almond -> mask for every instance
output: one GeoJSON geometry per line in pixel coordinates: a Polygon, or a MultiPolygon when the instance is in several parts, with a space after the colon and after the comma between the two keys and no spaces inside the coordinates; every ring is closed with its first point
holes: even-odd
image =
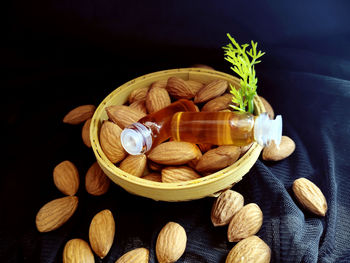
{"type": "Polygon", "coordinates": [[[148,263],[149,261],[149,250],[145,248],[136,248],[138,249],[134,249],[126,253],[115,262],[116,263],[131,263],[129,262],[136,263],[148,263]]]}
{"type": "Polygon", "coordinates": [[[82,134],[81,132],[83,142],[87,147],[91,148],[90,133],[90,128],[91,120],[93,119],[89,118],[90,119],[86,120],[84,124],[82,130],[82,134]]]}
{"type": "Polygon", "coordinates": [[[158,236],[156,243],[156,255],[159,263],[169,263],[176,262],[183,254],[186,248],[187,236],[185,230],[182,226],[177,223],[173,222],[169,222],[163,227],[158,236]]]}
{"type": "Polygon", "coordinates": [[[75,165],[71,162],[67,160],[62,162],[57,165],[56,166],[53,171],[53,175],[54,183],[56,186],[63,194],[72,196],[75,195],[78,190],[79,186],[79,174],[78,170],[75,165]]]}
{"type": "Polygon", "coordinates": [[[225,263],[240,263],[244,262],[249,263],[269,263],[271,256],[271,250],[267,244],[257,236],[253,235],[239,242],[232,248],[227,257],[225,263]]]}
{"type": "Polygon", "coordinates": [[[217,97],[209,101],[202,107],[201,111],[207,111],[211,112],[224,110],[229,108],[229,105],[232,104],[232,95],[230,94],[224,94],[224,95],[217,97]]]}
{"type": "Polygon", "coordinates": [[[64,248],[63,255],[63,263],[76,263],[80,262],[89,263],[93,263],[95,262],[93,253],[92,252],[88,243],[85,241],[81,239],[70,239],[66,244],[64,248]]]}
{"type": "Polygon", "coordinates": [[[203,154],[203,155],[199,160],[196,166],[196,170],[200,172],[211,172],[219,170],[231,165],[237,160],[238,160],[240,153],[240,147],[234,146],[220,146],[218,147],[210,150],[203,154]]]}
{"type": "Polygon", "coordinates": [[[221,95],[226,91],[228,86],[228,82],[224,80],[215,80],[207,84],[201,89],[198,91],[194,98],[194,102],[196,103],[200,103],[208,101],[221,95]]]}
{"type": "Polygon", "coordinates": [[[195,64],[191,66],[195,68],[200,68],[214,70],[214,68],[210,66],[203,64],[195,64]]]}
{"type": "Polygon", "coordinates": [[[196,147],[198,148],[197,154],[197,157],[189,162],[187,163],[189,167],[190,167],[194,169],[195,169],[195,168],[203,154],[202,153],[200,149],[199,148],[200,147],[196,147]]]}
{"type": "Polygon", "coordinates": [[[130,94],[128,100],[130,105],[131,104],[136,101],[143,100],[143,102],[146,98],[146,97],[149,87],[144,87],[133,90],[130,94]]]}
{"type": "Polygon", "coordinates": [[[198,147],[192,143],[175,141],[171,141],[169,142],[162,143],[157,146],[149,153],[148,158],[153,161],[160,164],[173,165],[181,165],[189,162],[194,159],[198,156],[198,147]]]}
{"type": "Polygon", "coordinates": [[[141,178],[143,178],[143,179],[152,181],[157,182],[162,182],[161,174],[157,173],[151,173],[147,175],[141,178]]]}
{"type": "Polygon", "coordinates": [[[251,143],[245,146],[242,146],[240,147],[241,151],[240,156],[242,156],[250,149],[253,144],[254,143],[251,143]]]}
{"type": "Polygon", "coordinates": [[[113,243],[115,232],[115,223],[113,215],[110,210],[106,209],[96,214],[93,218],[90,225],[89,232],[89,239],[91,246],[93,250],[101,259],[105,257],[108,253],[113,243]]]}
{"type": "Polygon", "coordinates": [[[73,125],[82,123],[83,122],[90,118],[92,118],[93,115],[96,107],[93,105],[83,105],[78,107],[77,107],[72,110],[67,114],[65,116],[63,119],[63,122],[69,124],[73,124],[73,125]]]}
{"type": "Polygon", "coordinates": [[[128,173],[137,177],[141,177],[142,176],[144,172],[146,167],[147,159],[145,154],[141,154],[139,155],[130,155],[123,160],[120,165],[120,169],[128,173]]]}
{"type": "Polygon", "coordinates": [[[167,88],[167,90],[171,96],[177,99],[182,99],[180,98],[186,99],[190,99],[194,97],[194,95],[189,85],[183,79],[176,77],[170,77],[168,80],[166,90],[167,88]]]}
{"type": "Polygon", "coordinates": [[[146,114],[140,111],[125,105],[116,105],[114,106],[110,106],[106,108],[106,111],[109,118],[116,124],[121,128],[123,129],[131,124],[136,122],[143,117],[147,115],[146,114]]]}
{"type": "Polygon", "coordinates": [[[223,226],[229,224],[230,221],[235,213],[236,213],[242,208],[244,204],[244,200],[243,196],[239,193],[235,191],[231,190],[227,190],[220,194],[220,195],[216,200],[213,205],[211,213],[211,220],[214,226],[223,226]]]}
{"type": "Polygon", "coordinates": [[[86,191],[90,194],[95,196],[99,196],[104,194],[108,191],[110,184],[110,180],[105,174],[100,167],[96,161],[89,169],[86,174],[85,179],[85,185],[86,191]]]}
{"type": "Polygon", "coordinates": [[[130,108],[137,110],[143,113],[143,114],[147,114],[146,103],[146,101],[144,100],[139,100],[137,101],[136,101],[129,105],[130,108]]]}
{"type": "Polygon", "coordinates": [[[162,170],[161,174],[162,182],[167,183],[171,183],[187,181],[197,179],[201,177],[198,173],[195,172],[192,168],[185,166],[181,166],[177,167],[167,167],[162,170]]]}
{"type": "Polygon", "coordinates": [[[270,119],[274,119],[275,113],[274,115],[274,111],[271,105],[270,104],[264,97],[260,96],[259,97],[263,104],[265,109],[265,112],[267,112],[270,119]]]}
{"type": "Polygon", "coordinates": [[[210,150],[211,148],[212,150],[213,145],[209,143],[200,143],[202,144],[198,144],[198,146],[202,153],[204,153],[210,150]]]}
{"type": "Polygon", "coordinates": [[[48,232],[56,229],[63,225],[67,221],[68,221],[75,211],[78,205],[78,198],[75,196],[69,196],[53,200],[44,205],[39,211],[36,216],[36,226],[39,232],[48,232]]]}
{"type": "Polygon", "coordinates": [[[167,90],[163,88],[157,87],[151,87],[149,91],[146,98],[146,107],[148,112],[151,113],[155,112],[166,107],[171,104],[171,100],[167,90]]]}
{"type": "Polygon", "coordinates": [[[282,136],[281,142],[278,149],[273,140],[270,145],[263,148],[262,156],[263,160],[270,161],[278,161],[286,158],[291,155],[294,151],[296,146],[293,140],[287,136],[282,136]]]}
{"type": "Polygon", "coordinates": [[[165,89],[167,85],[168,80],[166,79],[162,80],[160,80],[156,81],[151,84],[150,88],[153,88],[158,87],[156,88],[161,88],[165,89]]]}
{"type": "Polygon", "coordinates": [[[107,157],[112,163],[116,163],[120,161],[125,158],[126,154],[126,152],[122,146],[121,144],[120,137],[122,130],[118,125],[109,121],[104,121],[101,127],[100,132],[100,141],[101,147],[103,151],[107,157]]]}
{"type": "Polygon", "coordinates": [[[154,171],[161,171],[164,167],[163,165],[156,163],[148,159],[147,162],[149,169],[153,170],[154,171]]]}
{"type": "Polygon", "coordinates": [[[227,233],[229,242],[237,242],[241,240],[257,233],[260,229],[262,225],[263,219],[263,215],[261,210],[258,205],[254,203],[251,203],[246,205],[237,212],[235,214],[232,218],[229,224],[227,233]]]}
{"type": "Polygon", "coordinates": [[[301,204],[304,207],[311,212],[317,215],[321,216],[325,216],[325,215],[327,211],[327,202],[322,192],[314,183],[309,180],[305,178],[300,178],[296,180],[295,180],[292,188],[295,195],[297,199],[301,204]]]}
{"type": "Polygon", "coordinates": [[[199,90],[204,87],[204,84],[200,82],[192,80],[188,80],[186,81],[185,81],[190,89],[193,95],[193,98],[199,90]]]}

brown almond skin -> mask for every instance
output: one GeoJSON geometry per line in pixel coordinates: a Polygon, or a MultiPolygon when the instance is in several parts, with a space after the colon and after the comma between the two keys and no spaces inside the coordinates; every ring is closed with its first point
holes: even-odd
{"type": "Polygon", "coordinates": [[[39,211],[36,216],[36,226],[39,232],[47,232],[52,231],[62,226],[65,222],[69,220],[76,210],[78,203],[78,198],[75,196],[66,196],[68,197],[59,198],[51,201],[44,205],[39,211]]]}
{"type": "Polygon", "coordinates": [[[269,263],[271,258],[271,250],[267,244],[257,236],[253,235],[239,242],[232,248],[227,257],[225,263],[243,263],[241,262],[250,263],[269,263]]]}
{"type": "Polygon", "coordinates": [[[149,250],[145,248],[136,248],[138,249],[134,249],[126,253],[115,262],[116,263],[148,263],[149,261],[149,250]]]}
{"type": "Polygon", "coordinates": [[[105,209],[94,216],[91,222],[89,230],[89,240],[92,248],[95,253],[102,259],[107,255],[113,243],[115,232],[115,223],[113,215],[109,209],[105,209]]]}
{"type": "Polygon", "coordinates": [[[149,153],[148,158],[154,162],[161,164],[170,165],[180,165],[185,164],[194,159],[198,156],[198,147],[191,143],[185,142],[171,141],[169,142],[162,143],[158,145],[149,153]]]}
{"type": "Polygon", "coordinates": [[[110,180],[105,174],[100,167],[96,161],[89,169],[86,174],[85,179],[85,188],[88,193],[95,196],[99,196],[104,194],[108,191],[110,184],[110,180]]]}
{"type": "Polygon", "coordinates": [[[167,183],[183,182],[200,178],[201,176],[197,173],[191,168],[186,166],[180,166],[176,167],[167,167],[163,169],[162,170],[161,174],[162,178],[162,182],[167,183]]]}
{"type": "Polygon", "coordinates": [[[136,101],[130,104],[129,107],[139,111],[143,113],[143,114],[147,114],[146,101],[144,100],[140,100],[136,101]]]}
{"type": "Polygon", "coordinates": [[[167,90],[163,88],[159,87],[151,87],[149,91],[146,98],[146,107],[148,112],[151,113],[158,111],[170,105],[171,104],[171,100],[167,90]]]}
{"type": "Polygon", "coordinates": [[[189,85],[183,79],[176,77],[170,77],[168,80],[166,90],[167,88],[167,90],[171,96],[177,99],[182,99],[180,98],[186,99],[190,99],[194,97],[194,95],[189,85]]]}
{"type": "Polygon", "coordinates": [[[100,141],[101,147],[104,153],[107,157],[112,163],[116,163],[124,159],[126,155],[126,151],[124,149],[121,144],[120,137],[122,130],[118,125],[112,122],[108,121],[104,121],[101,127],[100,132],[100,141]]]}
{"type": "Polygon", "coordinates": [[[283,136],[282,135],[281,142],[278,149],[273,141],[269,146],[264,147],[262,154],[262,156],[263,160],[268,161],[278,161],[286,158],[291,155],[294,151],[296,146],[293,140],[287,136],[283,136]]]}
{"type": "Polygon", "coordinates": [[[263,215],[261,210],[259,206],[255,203],[251,203],[246,205],[237,212],[233,216],[229,224],[227,233],[229,242],[237,242],[241,240],[257,233],[260,229],[262,225],[263,219],[263,215]]]}
{"type": "Polygon", "coordinates": [[[64,248],[63,255],[63,263],[77,263],[81,262],[88,263],[94,263],[95,261],[94,256],[90,248],[89,244],[85,241],[81,239],[70,239],[66,244],[64,248]]]}
{"type": "Polygon", "coordinates": [[[274,111],[271,105],[264,97],[260,96],[259,97],[263,104],[265,109],[265,112],[267,112],[270,119],[274,119],[275,113],[274,115],[274,111]]]}
{"type": "Polygon", "coordinates": [[[153,171],[157,171],[159,172],[165,167],[162,165],[154,162],[149,159],[147,161],[148,168],[152,170],[153,171]]]}
{"type": "Polygon", "coordinates": [[[295,195],[300,204],[309,211],[316,215],[321,216],[325,216],[328,207],[326,199],[322,192],[314,183],[309,180],[305,178],[300,178],[296,180],[295,180],[292,188],[295,195]]]}
{"type": "Polygon", "coordinates": [[[86,120],[83,126],[82,131],[82,138],[83,142],[87,147],[91,148],[90,133],[91,118],[87,119],[89,120],[86,120]]]}
{"type": "Polygon", "coordinates": [[[134,103],[133,102],[141,100],[145,100],[149,87],[144,87],[133,90],[130,94],[128,99],[129,103],[130,104],[134,103]]]}
{"type": "Polygon", "coordinates": [[[234,146],[220,146],[218,147],[210,150],[203,154],[196,166],[196,170],[200,172],[212,172],[217,171],[231,165],[236,161],[238,160],[240,153],[240,147],[234,146]]]}
{"type": "Polygon", "coordinates": [[[136,122],[143,117],[147,115],[146,114],[140,111],[125,105],[117,105],[113,106],[110,106],[106,108],[106,110],[107,114],[110,119],[111,120],[121,128],[123,129],[132,124],[136,122]]]}
{"type": "Polygon", "coordinates": [[[152,181],[157,182],[162,182],[161,175],[162,174],[156,173],[151,173],[142,177],[143,179],[152,181]]]}
{"type": "Polygon", "coordinates": [[[57,165],[56,166],[53,171],[53,175],[54,183],[56,186],[63,194],[72,196],[75,195],[78,190],[79,186],[79,174],[78,170],[75,165],[71,162],[67,160],[62,162],[57,165]]]}
{"type": "Polygon", "coordinates": [[[230,105],[231,103],[232,105],[232,95],[230,94],[224,94],[224,95],[217,97],[209,101],[202,107],[201,111],[206,111],[210,112],[221,111],[227,109],[229,109],[230,105]]]}
{"type": "Polygon", "coordinates": [[[194,98],[194,102],[196,103],[200,103],[205,102],[222,95],[227,89],[228,87],[228,82],[224,80],[215,80],[207,84],[201,89],[198,91],[194,98]]]}
{"type": "Polygon", "coordinates": [[[204,64],[195,64],[190,67],[198,68],[202,68],[205,69],[216,70],[212,67],[204,64]]]}
{"type": "Polygon", "coordinates": [[[166,89],[167,84],[168,80],[166,79],[164,80],[160,80],[156,81],[151,84],[150,88],[156,88],[154,87],[166,89]]]}
{"type": "Polygon", "coordinates": [[[124,171],[137,177],[141,177],[143,174],[145,170],[147,162],[147,159],[145,154],[141,154],[139,155],[130,155],[123,160],[120,164],[120,169],[124,171]]]}
{"type": "Polygon", "coordinates": [[[189,80],[185,81],[188,86],[190,89],[193,95],[193,98],[199,90],[204,87],[204,84],[200,82],[192,80],[189,80]]]}
{"type": "Polygon", "coordinates": [[[92,118],[96,108],[94,105],[83,105],[73,109],[68,113],[67,113],[63,119],[63,122],[68,124],[72,124],[74,125],[82,123],[86,121],[87,119],[92,118]]]}
{"type": "Polygon", "coordinates": [[[242,208],[244,204],[244,200],[243,196],[239,193],[235,191],[231,190],[227,190],[220,194],[220,195],[216,200],[213,205],[211,213],[211,220],[214,226],[223,226],[229,224],[230,221],[234,215],[236,213],[242,208]]]}

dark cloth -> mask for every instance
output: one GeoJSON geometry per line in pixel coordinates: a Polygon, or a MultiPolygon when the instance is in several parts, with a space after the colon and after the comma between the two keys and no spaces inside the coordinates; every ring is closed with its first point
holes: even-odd
{"type": "Polygon", "coordinates": [[[96,213],[107,208],[111,210],[116,222],[116,236],[110,252],[102,262],[114,262],[125,252],[138,247],[147,247],[150,251],[150,262],[156,262],[155,245],[159,231],[169,221],[177,222],[185,228],[188,239],[186,250],[178,262],[224,262],[229,250],[236,244],[227,242],[227,227],[212,227],[210,213],[214,199],[209,197],[194,201],[175,203],[158,202],[130,194],[113,183],[106,196],[92,197],[84,189],[85,173],[95,160],[92,150],[83,145],[81,138],[82,125],[72,126],[62,123],[63,116],[74,107],[84,104],[97,104],[118,86],[138,76],[164,69],[187,67],[196,63],[208,64],[221,71],[233,74],[228,63],[224,61],[222,46],[228,44],[227,31],[242,44],[251,40],[258,41],[258,48],[266,52],[261,64],[257,64],[258,93],[266,98],[283,118],[283,134],[292,138],[296,144],[296,151],[287,159],[277,162],[266,162],[259,159],[248,174],[233,189],[243,194],[246,203],[255,202],[261,207],[264,217],[262,229],[257,233],[272,249],[272,262],[350,262],[350,205],[349,201],[350,143],[350,20],[348,13],[350,6],[347,1],[234,1],[146,1],[30,1],[14,0],[5,6],[4,25],[1,61],[3,74],[1,111],[3,160],[0,179],[0,262],[61,262],[64,243],[73,238],[81,238],[88,241],[89,224],[96,213]],[[49,201],[64,196],[53,186],[52,171],[56,164],[67,159],[76,164],[80,173],[79,204],[74,216],[59,229],[48,233],[39,233],[35,226],[35,217],[40,207],[49,201]],[[310,214],[298,204],[291,190],[292,182],[299,177],[308,178],[320,187],[328,202],[328,212],[324,218],[310,214]]]}

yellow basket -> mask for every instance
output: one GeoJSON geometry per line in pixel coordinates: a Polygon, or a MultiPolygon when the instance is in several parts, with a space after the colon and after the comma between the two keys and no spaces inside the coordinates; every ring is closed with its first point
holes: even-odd
{"type": "MultiPolygon", "coordinates": [[[[90,136],[92,147],[98,163],[107,176],[114,182],[130,193],[157,200],[168,201],[184,201],[198,199],[208,196],[215,196],[223,190],[231,187],[240,180],[250,169],[254,165],[260,154],[262,147],[255,142],[247,153],[231,166],[209,175],[198,179],[179,183],[160,183],[136,177],[123,171],[113,164],[106,156],[102,150],[99,140],[99,131],[103,120],[108,119],[105,108],[112,105],[121,105],[126,102],[131,91],[139,88],[148,86],[155,81],[160,80],[164,80],[174,76],[179,77],[185,80],[194,80],[206,83],[216,79],[226,80],[232,84],[239,85],[239,79],[228,74],[213,70],[198,68],[181,68],[156,72],[139,77],[128,82],[122,85],[107,96],[97,108],[92,119],[90,129],[90,136]]],[[[255,113],[258,114],[265,111],[264,107],[258,96],[255,96],[255,113]]]]}

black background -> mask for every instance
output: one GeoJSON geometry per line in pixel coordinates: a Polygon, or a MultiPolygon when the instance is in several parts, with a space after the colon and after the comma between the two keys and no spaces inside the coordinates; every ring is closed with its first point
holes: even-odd
{"type": "MultiPolygon", "coordinates": [[[[169,221],[176,221],[185,227],[188,237],[188,247],[179,262],[224,262],[227,254],[233,245],[226,241],[226,228],[213,228],[210,221],[211,198],[182,203],[157,202],[129,194],[114,184],[105,196],[94,197],[87,194],[83,184],[86,171],[94,161],[93,151],[84,145],[81,139],[81,125],[72,126],[61,123],[66,112],[79,105],[88,104],[96,105],[118,86],[138,76],[164,69],[188,67],[196,63],[206,64],[226,73],[231,73],[229,64],[224,61],[221,47],[229,43],[225,33],[230,33],[241,43],[258,40],[259,48],[267,53],[256,68],[259,80],[258,92],[269,100],[276,112],[284,117],[284,133],[297,141],[297,150],[291,157],[276,164],[259,161],[234,189],[241,192],[246,198],[246,203],[257,202],[264,211],[264,224],[258,235],[266,241],[273,250],[272,262],[349,262],[349,227],[345,218],[349,215],[348,192],[349,181],[347,177],[350,168],[347,160],[350,148],[349,133],[350,25],[348,1],[250,1],[246,3],[235,1],[90,1],[71,0],[23,1],[19,0],[4,3],[2,22],[3,28],[1,46],[2,89],[1,120],[3,161],[0,178],[0,262],[61,262],[64,244],[71,238],[82,238],[88,241],[88,229],[92,217],[105,207],[112,211],[116,221],[116,238],[110,253],[102,262],[113,262],[130,249],[142,246],[150,249],[150,262],[155,262],[154,244],[159,230],[169,221]],[[39,233],[35,227],[35,215],[42,205],[51,200],[63,196],[53,185],[52,172],[55,165],[66,159],[74,162],[80,171],[79,207],[73,217],[61,229],[45,234],[39,233]],[[273,227],[275,220],[288,226],[288,216],[298,209],[298,216],[303,216],[298,207],[288,195],[292,181],[301,176],[311,179],[322,189],[329,201],[330,211],[325,219],[316,218],[306,213],[305,225],[323,227],[316,239],[299,238],[293,229],[277,232],[273,227]],[[294,208],[288,211],[293,202],[294,208]]],[[[304,227],[300,232],[307,233],[311,228],[304,227]]]]}

